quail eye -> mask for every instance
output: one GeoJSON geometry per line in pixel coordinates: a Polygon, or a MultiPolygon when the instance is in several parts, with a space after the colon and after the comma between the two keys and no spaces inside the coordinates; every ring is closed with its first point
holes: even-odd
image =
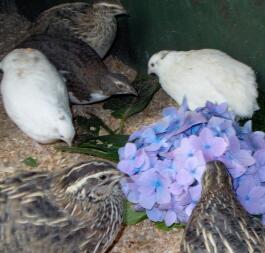
{"type": "Polygon", "coordinates": [[[98,178],[100,178],[100,180],[105,180],[106,179],[106,175],[102,175],[98,178]]]}
{"type": "Polygon", "coordinates": [[[151,67],[154,67],[156,65],[153,63],[151,63],[151,67]]]}

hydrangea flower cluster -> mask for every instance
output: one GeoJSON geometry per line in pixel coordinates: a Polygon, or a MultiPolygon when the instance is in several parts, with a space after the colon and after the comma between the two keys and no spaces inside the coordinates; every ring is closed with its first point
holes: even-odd
{"type": "Polygon", "coordinates": [[[153,221],[164,221],[167,226],[177,223],[186,223],[194,207],[201,197],[201,179],[207,162],[213,160],[219,160],[225,163],[233,178],[234,188],[239,200],[249,213],[256,215],[262,215],[264,224],[265,220],[265,133],[257,131],[253,133],[251,120],[240,126],[232,112],[228,111],[228,107],[226,103],[218,105],[208,102],[205,107],[190,111],[185,100],[180,108],[171,107],[164,109],[162,119],[154,124],[143,128],[133,133],[129,138],[129,142],[119,150],[120,161],[117,166],[119,170],[130,176],[122,182],[123,190],[129,201],[133,203],[136,210],[145,210],[149,219],[153,221]]]}

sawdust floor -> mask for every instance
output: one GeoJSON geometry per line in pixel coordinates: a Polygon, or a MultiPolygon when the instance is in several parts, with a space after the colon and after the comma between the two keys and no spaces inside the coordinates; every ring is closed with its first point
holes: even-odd
{"type": "MultiPolygon", "coordinates": [[[[31,157],[37,159],[39,166],[35,169],[44,170],[55,170],[73,165],[75,163],[93,158],[85,155],[64,153],[54,149],[57,144],[51,145],[41,145],[37,144],[22,133],[8,118],[4,111],[0,96],[0,176],[2,177],[20,170],[34,170],[23,163],[24,158],[31,157]]],[[[169,232],[162,231],[155,228],[151,222],[147,220],[139,224],[125,227],[120,237],[110,251],[110,253],[179,253],[179,245],[183,230],[181,229],[175,229],[169,232]]],[[[163,108],[174,103],[165,93],[160,90],[155,96],[150,104],[145,111],[129,119],[125,127],[126,133],[130,134],[135,130],[142,126],[153,122],[160,118],[160,113],[163,108]]],[[[101,104],[87,106],[76,106],[72,109],[74,114],[84,115],[87,111],[92,112],[105,120],[110,126],[114,126],[118,124],[117,120],[111,117],[109,112],[101,108],[101,104]]]]}

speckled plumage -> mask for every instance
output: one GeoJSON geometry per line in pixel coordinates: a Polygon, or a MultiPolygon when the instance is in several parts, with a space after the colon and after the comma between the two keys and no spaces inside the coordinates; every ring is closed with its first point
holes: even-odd
{"type": "Polygon", "coordinates": [[[123,195],[119,184],[119,180],[122,176],[115,168],[112,164],[102,161],[88,161],[58,172],[23,172],[8,178],[0,183],[0,253],[79,253],[104,253],[112,243],[121,227],[123,211],[123,195]]]}
{"type": "Polygon", "coordinates": [[[110,48],[115,38],[117,29],[117,24],[115,16],[119,15],[126,14],[126,11],[119,0],[108,0],[102,1],[95,0],[93,4],[89,4],[81,2],[73,3],[68,3],[55,6],[43,12],[32,27],[32,34],[42,34],[44,33],[65,35],[70,34],[82,40],[92,47],[102,59],[104,57],[110,48]]]}
{"type": "Polygon", "coordinates": [[[136,92],[125,76],[118,74],[109,72],[107,68],[95,51],[82,41],[73,37],[65,36],[56,36],[45,34],[41,35],[37,35],[30,37],[17,47],[26,48],[28,47],[37,49],[43,52],[48,58],[57,68],[58,70],[63,72],[68,82],[68,89],[72,103],[80,104],[84,104],[96,102],[103,100],[113,95],[124,94],[136,94],[136,92]]]}
{"type": "Polygon", "coordinates": [[[200,200],[192,212],[191,217],[185,229],[181,245],[181,252],[184,253],[254,253],[261,253],[265,252],[265,229],[258,219],[250,216],[244,209],[238,201],[232,187],[232,182],[225,166],[222,162],[216,161],[208,162],[202,181],[202,195],[200,200]]]}

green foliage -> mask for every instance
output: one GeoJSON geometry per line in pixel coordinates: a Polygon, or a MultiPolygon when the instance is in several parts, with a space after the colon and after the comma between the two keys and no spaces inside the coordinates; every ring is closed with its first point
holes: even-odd
{"type": "Polygon", "coordinates": [[[139,212],[135,211],[130,203],[130,202],[127,201],[126,204],[124,219],[124,223],[127,225],[134,225],[148,218],[145,212],[139,212]]]}
{"type": "Polygon", "coordinates": [[[66,146],[58,147],[61,151],[67,151],[73,153],[80,153],[89,155],[94,156],[105,159],[115,162],[118,162],[119,159],[118,154],[118,149],[126,144],[128,137],[127,135],[120,135],[117,134],[113,135],[108,135],[86,138],[86,141],[76,146],[70,147],[66,146]]]}
{"type": "Polygon", "coordinates": [[[105,159],[116,162],[118,162],[119,157],[118,156],[118,149],[126,144],[128,137],[127,135],[115,134],[113,130],[112,130],[99,118],[95,115],[91,114],[89,118],[79,116],[75,118],[75,122],[77,126],[81,133],[77,137],[76,143],[73,147],[63,146],[57,147],[58,150],[74,153],[80,153],[89,155],[105,159]],[[103,129],[108,133],[107,135],[99,136],[101,129],[103,129]]]}
{"type": "Polygon", "coordinates": [[[115,134],[112,129],[109,128],[100,118],[95,115],[90,113],[88,118],[80,116],[75,117],[74,121],[77,126],[81,131],[81,134],[78,135],[79,139],[83,138],[81,137],[88,138],[98,136],[99,136],[100,130],[103,129],[108,133],[112,135],[115,134]]]}
{"type": "Polygon", "coordinates": [[[23,160],[23,163],[28,166],[34,168],[38,166],[38,164],[37,159],[35,159],[31,157],[27,157],[27,158],[23,160]]]}
{"type": "Polygon", "coordinates": [[[154,94],[159,90],[160,86],[158,82],[150,80],[144,81],[141,79],[134,83],[134,86],[138,93],[138,96],[125,96],[127,97],[121,96],[112,98],[106,102],[105,101],[104,108],[104,109],[108,109],[112,111],[112,116],[121,119],[121,126],[120,128],[121,132],[124,126],[124,123],[127,119],[133,115],[138,113],[144,110],[150,102],[153,97],[154,94]]]}
{"type": "MultiPolygon", "coordinates": [[[[131,203],[127,201],[126,204],[124,218],[124,224],[127,225],[134,225],[139,223],[148,218],[146,214],[146,212],[140,211],[135,211],[131,203]]],[[[170,231],[175,228],[183,228],[186,226],[183,224],[173,224],[172,226],[168,227],[166,226],[164,222],[155,222],[155,227],[159,229],[167,232],[170,231]]]]}
{"type": "Polygon", "coordinates": [[[185,228],[185,225],[183,224],[173,224],[172,226],[168,227],[166,226],[164,222],[156,222],[155,225],[155,227],[161,230],[169,232],[167,231],[170,231],[175,228],[185,228]]]}

